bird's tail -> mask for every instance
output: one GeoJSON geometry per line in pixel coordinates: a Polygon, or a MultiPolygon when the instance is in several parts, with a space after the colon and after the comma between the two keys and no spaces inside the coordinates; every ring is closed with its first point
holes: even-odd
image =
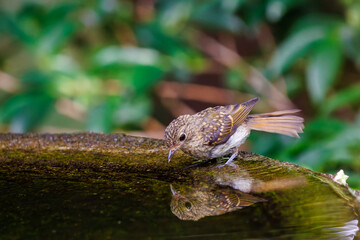
{"type": "Polygon", "coordinates": [[[278,111],[269,113],[261,114],[249,115],[246,120],[247,125],[250,129],[255,130],[281,134],[299,138],[298,133],[303,133],[302,129],[304,128],[303,122],[304,120],[302,117],[291,115],[298,112],[301,110],[295,109],[291,110],[278,111]]]}

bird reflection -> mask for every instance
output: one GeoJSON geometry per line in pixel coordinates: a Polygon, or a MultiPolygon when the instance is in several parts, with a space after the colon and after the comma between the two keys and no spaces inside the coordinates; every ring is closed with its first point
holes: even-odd
{"type": "Polygon", "coordinates": [[[326,233],[333,236],[332,240],[333,239],[351,240],[354,239],[355,236],[359,229],[358,225],[359,221],[357,219],[353,219],[353,220],[346,222],[343,226],[339,227],[335,227],[324,229],[324,233],[326,233]]]}
{"type": "MultiPolygon", "coordinates": [[[[196,221],[204,217],[220,215],[230,212],[235,211],[259,202],[264,202],[265,200],[254,195],[275,191],[281,191],[306,185],[307,181],[304,177],[296,176],[286,176],[279,177],[265,181],[257,178],[253,171],[248,171],[238,166],[234,167],[227,165],[221,168],[214,168],[211,166],[198,167],[189,170],[188,176],[187,185],[183,185],[177,184],[176,188],[170,186],[172,197],[170,206],[172,213],[182,220],[191,220],[196,221]]],[[[262,176],[267,176],[267,172],[263,172],[262,176]]],[[[255,169],[257,174],[259,169],[255,169]]]]}
{"type": "Polygon", "coordinates": [[[204,217],[209,216],[221,215],[230,212],[244,208],[258,202],[262,202],[266,200],[231,188],[209,187],[203,187],[187,188],[185,187],[180,190],[175,190],[171,185],[172,198],[170,206],[172,213],[182,220],[191,220],[196,221],[204,217]]]}

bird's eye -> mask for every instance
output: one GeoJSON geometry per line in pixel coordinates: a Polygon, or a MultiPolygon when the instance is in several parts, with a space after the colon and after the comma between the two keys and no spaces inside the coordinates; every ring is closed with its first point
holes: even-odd
{"type": "Polygon", "coordinates": [[[187,136],[183,133],[180,137],[179,139],[180,141],[184,141],[186,137],[187,136]]]}
{"type": "Polygon", "coordinates": [[[186,202],[185,205],[186,208],[190,210],[192,206],[190,202],[186,202]]]}

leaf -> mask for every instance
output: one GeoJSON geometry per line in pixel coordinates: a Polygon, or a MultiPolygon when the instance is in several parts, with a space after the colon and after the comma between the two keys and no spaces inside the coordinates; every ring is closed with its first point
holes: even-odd
{"type": "Polygon", "coordinates": [[[161,52],[165,54],[170,55],[175,52],[181,49],[185,49],[189,47],[188,45],[181,40],[181,36],[178,35],[179,31],[172,29],[172,32],[167,31],[163,30],[167,28],[165,21],[161,21],[159,22],[149,23],[149,24],[137,26],[134,29],[137,38],[140,44],[148,48],[156,49],[161,52]]]}
{"type": "Polygon", "coordinates": [[[335,149],[337,150],[342,148],[346,148],[355,144],[360,145],[360,128],[356,125],[352,125],[337,134],[331,141],[327,142],[327,147],[330,149],[335,149]]]}
{"type": "Polygon", "coordinates": [[[327,39],[317,43],[317,47],[311,56],[308,64],[307,73],[307,86],[311,99],[314,104],[318,105],[322,104],[325,98],[328,91],[333,85],[341,67],[343,56],[340,42],[332,39],[327,39]]]}
{"type": "Polygon", "coordinates": [[[48,75],[36,70],[32,70],[27,72],[21,77],[21,82],[24,88],[25,88],[28,90],[30,89],[39,90],[48,84],[53,80],[52,77],[53,76],[48,75]]]}
{"type": "Polygon", "coordinates": [[[184,32],[185,34],[183,26],[181,29],[173,28],[167,31],[166,21],[159,20],[159,22],[139,26],[135,28],[135,33],[140,44],[149,48],[156,49],[167,56],[166,61],[162,61],[161,68],[168,69],[169,64],[172,68],[173,73],[177,79],[186,80],[191,73],[198,71],[203,71],[206,64],[203,55],[197,50],[183,40],[184,32]]]}
{"type": "Polygon", "coordinates": [[[94,56],[93,61],[98,67],[104,67],[110,65],[118,64],[125,65],[155,65],[160,64],[160,59],[161,59],[160,55],[156,50],[143,48],[131,47],[126,47],[110,46],[101,50],[94,56]]]}
{"type": "Polygon", "coordinates": [[[37,125],[39,125],[41,120],[45,117],[53,103],[53,98],[49,96],[36,92],[32,93],[27,93],[20,95],[15,96],[11,98],[1,107],[0,112],[0,120],[3,122],[10,121],[10,131],[13,132],[20,133],[27,132],[32,129],[37,125]]]}
{"type": "Polygon", "coordinates": [[[254,131],[250,136],[250,140],[257,144],[252,144],[251,151],[255,152],[259,154],[264,155],[271,157],[273,157],[275,153],[281,151],[281,148],[286,147],[281,144],[281,137],[283,136],[262,132],[254,131]]]}
{"type": "Polygon", "coordinates": [[[108,97],[103,103],[91,109],[88,114],[87,118],[86,129],[89,131],[97,132],[108,133],[110,132],[113,126],[113,116],[118,104],[120,100],[118,97],[108,97]]]}
{"type": "Polygon", "coordinates": [[[76,10],[80,7],[80,3],[78,2],[59,2],[59,4],[54,6],[47,12],[45,16],[46,22],[44,23],[47,26],[55,24],[55,25],[59,23],[60,22],[64,21],[65,18],[70,15],[72,11],[76,10]]]}
{"type": "Polygon", "coordinates": [[[192,20],[202,24],[208,28],[222,29],[227,30],[233,32],[238,32],[244,28],[245,26],[242,20],[230,11],[226,6],[226,4],[222,5],[220,1],[207,1],[202,5],[195,8],[190,17],[192,20]]]}
{"type": "Polygon", "coordinates": [[[190,14],[191,12],[192,6],[191,2],[187,1],[179,1],[173,0],[175,1],[167,1],[160,4],[159,19],[159,23],[164,26],[164,27],[170,31],[176,31],[183,27],[184,22],[187,22],[190,14]]]}
{"type": "Polygon", "coordinates": [[[353,60],[356,64],[359,69],[360,63],[360,33],[359,29],[355,28],[351,26],[345,26],[341,28],[342,33],[343,49],[347,56],[353,60]]]}
{"type": "Polygon", "coordinates": [[[14,18],[8,14],[0,10],[0,33],[5,32],[11,35],[16,37],[19,41],[28,45],[32,45],[35,41],[34,37],[26,32],[24,30],[21,25],[21,22],[17,19],[14,18]]]}
{"type": "Polygon", "coordinates": [[[149,66],[136,66],[136,67],[132,69],[133,73],[131,77],[131,82],[132,86],[134,86],[136,92],[140,95],[145,93],[149,91],[162,77],[164,73],[164,72],[161,68],[149,66]]]}
{"type": "Polygon", "coordinates": [[[244,21],[249,26],[256,28],[261,24],[263,23],[265,18],[266,6],[268,1],[260,1],[248,0],[245,0],[241,1],[239,11],[241,12],[241,16],[244,21]]]}
{"type": "Polygon", "coordinates": [[[226,85],[229,89],[243,90],[246,83],[245,78],[243,71],[236,69],[229,69],[226,73],[226,77],[225,81],[226,85]]]}
{"type": "Polygon", "coordinates": [[[44,16],[44,23],[43,23],[37,46],[39,52],[45,54],[49,54],[53,53],[59,49],[69,38],[76,30],[76,26],[74,21],[69,19],[70,14],[79,7],[79,3],[60,3],[48,11],[44,16]]]}
{"type": "Polygon", "coordinates": [[[270,0],[268,1],[267,2],[266,11],[266,15],[269,20],[274,22],[278,21],[288,12],[293,8],[297,7],[299,5],[304,4],[304,0],[270,0]]]}
{"type": "Polygon", "coordinates": [[[299,154],[297,164],[299,164],[302,166],[309,168],[313,170],[322,171],[324,166],[327,162],[328,158],[331,153],[323,146],[321,144],[317,144],[307,149],[299,154]]]}
{"type": "Polygon", "coordinates": [[[94,62],[98,68],[97,73],[103,76],[105,73],[106,76],[118,79],[131,90],[135,90],[135,94],[141,95],[148,92],[149,88],[162,78],[163,75],[167,68],[166,64],[161,64],[162,60],[159,53],[154,50],[145,49],[129,47],[119,48],[121,47],[110,47],[100,51],[100,52],[94,56],[94,62]]]}
{"type": "Polygon", "coordinates": [[[312,143],[317,142],[323,140],[328,141],[332,138],[337,134],[347,128],[347,124],[344,122],[337,119],[331,118],[316,118],[307,123],[304,133],[303,138],[311,141],[312,143]]]}
{"type": "Polygon", "coordinates": [[[339,91],[325,103],[326,104],[321,105],[321,111],[323,115],[328,115],[333,111],[337,109],[346,105],[354,103],[358,103],[360,98],[360,84],[355,84],[347,88],[343,89],[339,91]]]}
{"type": "Polygon", "coordinates": [[[335,29],[339,29],[345,26],[343,19],[335,17],[336,16],[317,13],[311,13],[307,15],[298,19],[295,23],[291,28],[291,33],[295,33],[302,30],[310,28],[320,28],[327,32],[330,32],[335,29]]]}
{"type": "Polygon", "coordinates": [[[325,38],[326,34],[326,29],[322,27],[309,27],[296,32],[287,38],[279,47],[272,59],[269,65],[270,77],[271,78],[277,77],[286,71],[296,60],[305,55],[314,44],[319,41],[325,38]]]}
{"type": "Polygon", "coordinates": [[[330,118],[317,118],[307,123],[303,134],[301,134],[301,139],[295,143],[289,145],[279,144],[279,154],[275,156],[279,159],[290,162],[296,162],[300,159],[307,166],[312,166],[319,171],[316,167],[320,167],[324,164],[326,164],[326,158],[323,163],[316,163],[322,159],[312,159],[312,156],[318,154],[315,149],[320,148],[322,152],[326,151],[328,152],[332,150],[324,149],[324,145],[328,142],[332,141],[339,133],[348,128],[347,124],[339,120],[330,118]],[[308,162],[306,155],[310,156],[311,158],[308,162]]]}
{"type": "Polygon", "coordinates": [[[37,45],[36,43],[37,52],[44,55],[51,54],[57,51],[69,38],[75,31],[76,29],[74,24],[70,22],[66,21],[62,21],[57,24],[50,27],[44,30],[42,35],[38,40],[37,45]]]}
{"type": "Polygon", "coordinates": [[[137,127],[146,120],[150,113],[151,107],[151,103],[147,97],[138,97],[130,99],[129,99],[121,103],[116,110],[115,114],[114,115],[114,122],[118,125],[122,127],[127,126],[137,127]]]}
{"type": "MultiPolygon", "coordinates": [[[[358,161],[359,157],[360,137],[360,130],[358,125],[348,125],[336,130],[332,129],[327,130],[331,133],[332,132],[334,133],[329,135],[329,136],[311,144],[303,151],[299,154],[297,163],[310,167],[315,170],[320,171],[326,171],[330,170],[336,166],[342,165],[343,166],[354,166],[358,161]]],[[[330,125],[328,127],[332,128],[330,125]]]]}
{"type": "Polygon", "coordinates": [[[360,190],[360,174],[357,172],[353,172],[352,168],[350,171],[346,171],[346,174],[349,175],[349,180],[348,178],[347,182],[351,188],[360,190]]]}

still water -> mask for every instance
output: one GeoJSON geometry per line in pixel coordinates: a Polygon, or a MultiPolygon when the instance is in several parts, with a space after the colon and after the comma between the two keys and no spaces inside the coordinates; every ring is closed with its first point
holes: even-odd
{"type": "Polygon", "coordinates": [[[94,178],[85,180],[69,176],[62,178],[49,175],[38,175],[31,172],[16,173],[4,172],[0,175],[0,239],[359,239],[358,226],[358,202],[344,189],[326,181],[319,175],[307,174],[301,175],[282,169],[262,165],[237,163],[236,166],[226,166],[218,169],[211,166],[190,168],[188,176],[175,180],[152,178],[145,174],[119,173],[116,180],[108,181],[94,178]]]}

